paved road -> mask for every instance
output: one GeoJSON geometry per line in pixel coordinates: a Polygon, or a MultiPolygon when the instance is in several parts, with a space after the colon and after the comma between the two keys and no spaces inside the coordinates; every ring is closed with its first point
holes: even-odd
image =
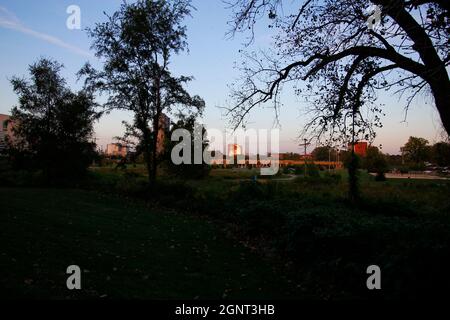
{"type": "MultiPolygon", "coordinates": [[[[438,176],[426,174],[410,174],[390,173],[386,173],[385,175],[387,179],[415,179],[434,180],[449,180],[449,178],[445,177],[438,176]]],[[[369,173],[374,176],[377,174],[373,173],[369,173]]]]}

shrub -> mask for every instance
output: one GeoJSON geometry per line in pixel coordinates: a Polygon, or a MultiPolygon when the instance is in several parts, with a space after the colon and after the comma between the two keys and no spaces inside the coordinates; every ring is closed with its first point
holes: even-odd
{"type": "MultiPolygon", "coordinates": [[[[312,177],[316,177],[320,176],[320,167],[316,165],[313,163],[307,163],[306,166],[306,175],[312,177]]],[[[294,169],[294,173],[297,175],[305,175],[305,165],[303,164],[301,165],[297,165],[292,168],[293,169],[294,169]]],[[[291,169],[291,168],[287,168],[287,172],[291,169]]]]}

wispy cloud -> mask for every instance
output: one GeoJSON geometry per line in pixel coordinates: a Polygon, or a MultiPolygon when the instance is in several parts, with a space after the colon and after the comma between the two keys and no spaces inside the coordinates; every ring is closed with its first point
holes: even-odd
{"type": "Polygon", "coordinates": [[[0,6],[0,27],[6,28],[20,32],[42,40],[52,44],[66,49],[76,54],[87,57],[94,57],[90,52],[68,43],[58,38],[45,33],[40,32],[32,29],[24,25],[14,14],[4,7],[0,6]]]}

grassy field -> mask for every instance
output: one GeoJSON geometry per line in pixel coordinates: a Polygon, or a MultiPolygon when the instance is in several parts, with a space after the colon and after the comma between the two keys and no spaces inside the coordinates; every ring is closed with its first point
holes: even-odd
{"type": "Polygon", "coordinates": [[[184,298],[293,298],[295,294],[285,278],[276,273],[270,265],[238,243],[225,237],[220,227],[204,218],[189,217],[165,210],[149,207],[139,202],[101,195],[94,192],[74,190],[0,188],[0,218],[1,232],[0,271],[2,275],[0,282],[1,294],[7,297],[71,298],[125,297],[151,298],[155,299],[184,298]],[[70,291],[66,289],[66,267],[72,264],[79,265],[83,270],[81,291],[70,291]]]}
{"type": "Polygon", "coordinates": [[[0,189],[0,220],[1,230],[0,273],[7,275],[0,282],[3,296],[14,297],[86,298],[147,298],[160,299],[175,298],[291,298],[340,299],[373,297],[365,286],[367,266],[375,263],[383,269],[383,298],[442,296],[450,284],[450,280],[445,275],[450,265],[450,181],[434,180],[395,179],[379,182],[364,171],[360,172],[361,201],[350,203],[347,196],[347,177],[345,171],[323,172],[313,177],[281,175],[281,179],[251,179],[256,170],[240,169],[213,169],[209,177],[201,180],[182,180],[161,174],[155,185],[149,186],[139,168],[123,170],[106,167],[93,170],[85,181],[80,181],[76,189],[31,188],[39,185],[39,180],[28,174],[7,172],[2,178],[12,187],[0,189]],[[83,291],[69,292],[65,286],[67,265],[78,264],[83,270],[83,291]]]}

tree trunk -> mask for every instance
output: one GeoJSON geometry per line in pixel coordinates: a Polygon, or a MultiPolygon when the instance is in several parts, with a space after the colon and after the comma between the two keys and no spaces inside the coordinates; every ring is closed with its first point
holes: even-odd
{"type": "MultiPolygon", "coordinates": [[[[144,151],[144,155],[148,176],[148,180],[149,184],[152,184],[153,180],[152,173],[152,167],[151,154],[150,150],[146,150],[144,151]]],[[[146,146],[150,146],[148,145],[146,144],[146,146]]]]}
{"type": "Polygon", "coordinates": [[[433,82],[429,82],[433,96],[435,101],[435,105],[440,116],[441,121],[448,135],[450,136],[450,82],[446,73],[444,69],[445,75],[437,76],[433,82]]]}
{"type": "Polygon", "coordinates": [[[151,169],[149,173],[149,176],[151,183],[155,182],[157,173],[157,160],[158,156],[157,152],[158,140],[159,124],[160,114],[161,113],[157,112],[156,116],[153,120],[153,136],[151,152],[152,156],[151,165],[151,169]]]}
{"type": "Polygon", "coordinates": [[[358,163],[359,165],[358,159],[355,153],[355,115],[357,111],[357,107],[354,107],[352,111],[352,136],[351,155],[351,159],[348,168],[349,198],[351,202],[356,203],[359,198],[358,170],[358,163]]]}
{"type": "MultiPolygon", "coordinates": [[[[358,201],[360,196],[359,191],[358,162],[359,162],[357,157],[356,154],[352,150],[351,157],[350,162],[348,168],[348,169],[349,197],[350,201],[354,203],[358,201]]],[[[354,149],[354,145],[353,144],[352,149],[354,149]]]]}
{"type": "Polygon", "coordinates": [[[142,143],[144,160],[146,167],[148,175],[148,181],[150,184],[153,182],[152,173],[152,162],[151,151],[152,147],[151,134],[152,134],[149,129],[148,126],[145,125],[146,121],[143,121],[144,125],[140,127],[141,132],[142,130],[143,139],[142,143]]]}

